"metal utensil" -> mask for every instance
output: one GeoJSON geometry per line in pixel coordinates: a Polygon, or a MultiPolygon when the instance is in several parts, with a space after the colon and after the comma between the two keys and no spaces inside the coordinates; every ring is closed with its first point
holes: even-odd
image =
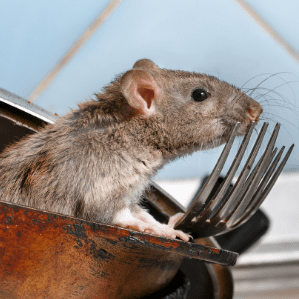
{"type": "Polygon", "coordinates": [[[274,146],[279,132],[280,125],[278,122],[274,129],[265,151],[252,171],[251,170],[267,129],[269,123],[264,123],[246,162],[234,186],[228,196],[224,197],[238,168],[243,157],[254,128],[256,123],[252,123],[248,131],[224,180],[214,196],[208,200],[210,194],[217,180],[229,154],[239,127],[241,123],[237,123],[234,128],[228,141],[225,146],[219,159],[214,169],[206,183],[185,214],[176,224],[174,229],[180,229],[186,232],[191,232],[194,238],[204,237],[222,234],[239,226],[248,220],[258,209],[272,188],[286,163],[293,149],[294,143],[289,149],[279,166],[277,166],[285,148],[284,145],[276,156],[277,150],[274,146]]]}

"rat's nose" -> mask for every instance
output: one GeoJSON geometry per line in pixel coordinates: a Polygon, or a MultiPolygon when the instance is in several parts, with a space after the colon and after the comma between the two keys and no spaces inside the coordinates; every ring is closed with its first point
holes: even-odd
{"type": "Polygon", "coordinates": [[[263,109],[259,104],[252,107],[248,108],[248,116],[250,121],[255,121],[255,122],[259,121],[259,117],[263,111],[263,109]]]}

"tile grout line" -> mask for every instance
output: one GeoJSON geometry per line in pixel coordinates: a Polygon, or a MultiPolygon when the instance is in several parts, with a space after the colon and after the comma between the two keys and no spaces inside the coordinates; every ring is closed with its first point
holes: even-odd
{"type": "Polygon", "coordinates": [[[255,22],[259,25],[261,29],[265,31],[268,36],[269,36],[281,46],[298,64],[299,62],[299,55],[295,49],[268,24],[262,17],[257,14],[250,5],[244,2],[246,1],[240,0],[232,0],[235,2],[252,18],[254,22],[255,22]]]}
{"type": "Polygon", "coordinates": [[[79,38],[67,52],[58,62],[54,67],[42,81],[29,96],[27,100],[31,102],[35,101],[40,94],[48,87],[53,80],[58,74],[75,55],[90,38],[94,32],[98,29],[111,14],[123,0],[112,0],[87,29],[79,38]]]}

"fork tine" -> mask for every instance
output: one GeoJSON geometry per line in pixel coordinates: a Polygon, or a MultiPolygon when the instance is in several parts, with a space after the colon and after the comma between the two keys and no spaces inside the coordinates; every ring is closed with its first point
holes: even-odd
{"type": "MultiPolygon", "coordinates": [[[[260,159],[257,163],[253,170],[250,174],[246,179],[246,180],[242,188],[239,193],[238,195],[237,193],[237,198],[234,200],[237,202],[239,202],[240,198],[242,198],[247,190],[250,184],[255,176],[257,172],[260,168],[260,166],[264,159],[266,152],[264,152],[260,159]]],[[[275,149],[272,153],[272,156],[270,156],[270,160],[272,160],[275,154],[274,152],[276,151],[275,149]]]]}
{"type": "MultiPolygon", "coordinates": [[[[269,181],[281,157],[283,153],[284,152],[285,146],[283,146],[274,160],[267,172],[255,193],[251,202],[246,209],[246,211],[249,207],[249,209],[254,206],[256,200],[255,199],[260,197],[260,196],[264,189],[266,185],[269,181]]],[[[275,156],[276,152],[276,150],[274,153],[275,156]]]]}
{"type": "MultiPolygon", "coordinates": [[[[227,216],[226,220],[228,227],[232,227],[234,223],[239,220],[250,205],[254,203],[254,198],[256,198],[256,195],[259,189],[255,190],[254,188],[250,193],[249,195],[242,197],[238,197],[238,201],[234,209],[231,209],[231,212],[229,216],[227,216]]],[[[267,173],[270,173],[271,170],[274,171],[275,167],[277,164],[282,153],[282,152],[278,154],[278,155],[275,160],[272,164],[267,173]]],[[[276,154],[278,148],[274,148],[276,149],[271,153],[269,161],[266,168],[266,170],[273,159],[276,154]]],[[[260,179],[264,174],[263,172],[261,177],[260,175],[260,179]]],[[[258,188],[262,185],[260,183],[260,185],[258,188]]]]}
{"type": "Polygon", "coordinates": [[[228,141],[225,146],[213,170],[206,183],[200,192],[186,212],[182,218],[175,224],[175,229],[179,229],[184,226],[188,225],[191,221],[197,214],[203,206],[205,202],[210,194],[216,182],[225,163],[230,151],[234,141],[237,132],[240,125],[239,121],[233,129],[228,141]]]}
{"type": "Polygon", "coordinates": [[[243,140],[241,145],[229,170],[225,178],[218,189],[216,193],[213,197],[208,204],[200,214],[200,218],[198,219],[197,223],[203,222],[210,217],[213,212],[215,208],[222,200],[230,185],[231,181],[237,170],[244,155],[246,149],[254,128],[256,124],[252,123],[248,131],[243,140]]]}
{"type": "MultiPolygon", "coordinates": [[[[241,214],[245,209],[248,204],[252,198],[254,193],[255,193],[257,187],[269,166],[275,155],[277,151],[276,147],[273,152],[270,152],[270,147],[269,147],[261,158],[259,162],[259,167],[256,168],[255,171],[254,175],[250,176],[244,185],[246,189],[244,187],[244,191],[237,195],[237,199],[235,200],[236,204],[234,205],[234,209],[231,208],[230,211],[228,218],[230,219],[235,213],[241,214]]],[[[235,215],[233,218],[235,219],[235,215]]]]}
{"type": "Polygon", "coordinates": [[[281,163],[272,177],[268,184],[263,191],[255,205],[250,209],[248,211],[242,218],[241,220],[237,220],[239,221],[233,225],[233,228],[237,228],[248,220],[253,216],[269,193],[277,180],[285,165],[294,147],[294,143],[289,149],[281,163]]]}
{"type": "Polygon", "coordinates": [[[252,172],[249,176],[246,181],[252,179],[253,175],[254,177],[256,172],[257,171],[264,159],[265,155],[266,155],[270,152],[270,148],[269,150],[270,147],[272,151],[273,149],[279,132],[280,126],[280,125],[281,124],[277,123],[268,142],[268,144],[265,151],[262,155],[260,159],[252,172]],[[267,150],[268,148],[268,152],[267,150]]]}
{"type": "Polygon", "coordinates": [[[235,200],[241,188],[243,188],[244,182],[248,175],[251,169],[256,157],[259,150],[265,134],[268,126],[269,125],[268,123],[264,123],[261,129],[257,139],[244,166],[239,177],[238,178],[230,194],[226,200],[218,210],[215,214],[215,216],[224,219],[228,216],[232,209],[232,204],[235,200]]]}
{"type": "Polygon", "coordinates": [[[243,191],[239,192],[235,201],[236,204],[230,209],[230,215],[232,210],[237,206],[235,205],[241,205],[240,209],[243,208],[251,197],[265,172],[272,160],[274,156],[272,151],[277,138],[280,126],[281,125],[277,124],[268,143],[266,150],[260,159],[258,163],[253,171],[254,174],[251,174],[246,181],[243,187],[243,191]],[[241,202],[240,204],[241,200],[242,198],[242,204],[241,202]]]}
{"type": "MultiPolygon", "coordinates": [[[[237,210],[235,214],[232,218],[231,216],[230,223],[232,229],[236,226],[234,225],[238,226],[238,223],[249,213],[247,212],[258,206],[260,206],[259,201],[261,197],[261,193],[262,193],[266,185],[269,181],[280,159],[285,148],[284,145],[281,149],[273,162],[267,172],[259,186],[254,195],[244,210],[237,212],[237,210]]],[[[276,151],[274,151],[274,154],[276,154],[276,151]]]]}

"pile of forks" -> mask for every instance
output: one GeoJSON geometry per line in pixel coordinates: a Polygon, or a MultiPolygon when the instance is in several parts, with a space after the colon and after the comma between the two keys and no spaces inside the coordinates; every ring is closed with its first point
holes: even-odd
{"type": "Polygon", "coordinates": [[[240,123],[236,124],[227,143],[226,144],[217,163],[207,181],[182,218],[176,223],[175,228],[191,233],[194,238],[199,238],[218,235],[238,227],[247,221],[256,212],[267,196],[275,183],[287,161],[294,147],[294,143],[289,149],[279,165],[285,146],[280,149],[274,148],[280,127],[278,122],[275,127],[265,150],[253,169],[253,167],[256,157],[260,148],[269,124],[264,123],[246,162],[236,182],[227,196],[229,188],[243,157],[256,124],[253,122],[250,127],[241,144],[233,162],[224,179],[214,196],[210,195],[221,172],[229,154],[239,127],[240,123]]]}

